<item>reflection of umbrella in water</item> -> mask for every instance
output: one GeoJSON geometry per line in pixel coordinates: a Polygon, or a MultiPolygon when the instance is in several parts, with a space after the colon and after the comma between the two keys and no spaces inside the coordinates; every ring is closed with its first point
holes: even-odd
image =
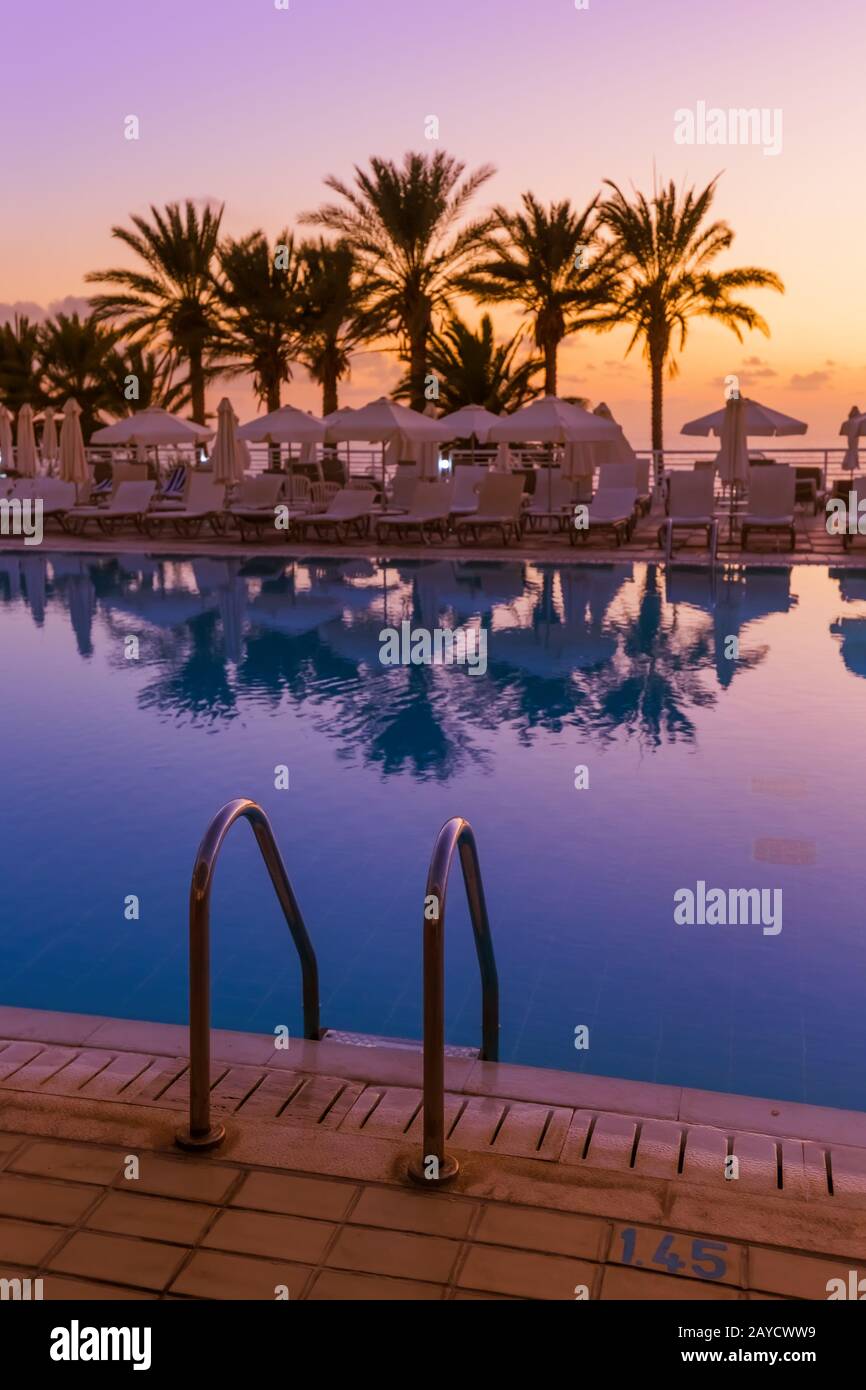
{"type": "Polygon", "coordinates": [[[866,600],[866,572],[831,568],[829,572],[829,577],[838,581],[842,599],[847,602],[853,602],[866,600]]]}
{"type": "Polygon", "coordinates": [[[5,555],[0,554],[0,578],[4,577],[8,580],[9,597],[14,600],[18,597],[21,591],[21,564],[17,556],[9,554],[5,555]]]}
{"type": "Polygon", "coordinates": [[[831,634],[840,639],[840,651],[845,667],[854,675],[866,679],[866,618],[843,618],[829,626],[831,634]]]}
{"type": "Polygon", "coordinates": [[[488,639],[491,661],[504,661],[547,679],[567,678],[573,671],[594,669],[609,663],[618,649],[617,635],[602,628],[610,604],[627,578],[631,578],[633,566],[624,564],[586,567],[566,566],[558,571],[563,601],[563,617],[559,617],[553,602],[553,583],[556,571],[544,566],[542,594],[533,612],[531,625],[491,632],[488,639]]]}
{"type": "Polygon", "coordinates": [[[774,614],[787,612],[797,604],[797,599],[790,591],[790,570],[768,568],[732,571],[714,581],[711,572],[666,568],[666,593],[669,604],[683,602],[707,612],[713,617],[715,666],[719,683],[725,688],[731,684],[738,663],[724,655],[727,638],[739,636],[741,628],[774,614]]]}
{"type": "Polygon", "coordinates": [[[44,557],[25,553],[21,559],[21,570],[26,598],[36,624],[42,626],[45,616],[46,592],[46,561],[44,557]]]}
{"type": "Polygon", "coordinates": [[[192,563],[197,588],[202,595],[214,595],[219,612],[227,657],[236,665],[241,662],[243,651],[243,627],[247,602],[247,589],[245,581],[238,576],[239,560],[219,560],[198,556],[192,563]]]}
{"type": "Polygon", "coordinates": [[[87,657],[93,654],[92,635],[92,625],[96,609],[95,589],[89,573],[83,572],[64,580],[63,590],[68,603],[71,624],[76,637],[77,648],[80,656],[87,657]]]}

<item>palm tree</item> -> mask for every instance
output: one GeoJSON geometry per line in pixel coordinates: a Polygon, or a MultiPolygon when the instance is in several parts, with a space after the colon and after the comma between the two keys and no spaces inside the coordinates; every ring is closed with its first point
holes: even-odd
{"type": "Polygon", "coordinates": [[[474,195],[494,172],[492,165],[482,166],[463,181],[465,165],[442,151],[430,155],[407,152],[402,165],[374,156],[368,172],[356,166],[354,188],[331,175],[324,182],[345,201],[341,204],[328,204],[301,219],[337,232],[352,248],[365,286],[365,305],[379,333],[396,335],[409,364],[410,404],[418,410],[425,406],[425,377],[428,371],[427,350],[435,312],[447,310],[451,295],[487,227],[487,221],[457,225],[474,195]]]}
{"type": "Polygon", "coordinates": [[[513,213],[501,206],[494,208],[491,228],[483,240],[485,257],[461,279],[461,287],[485,303],[516,303],[532,324],[535,342],[544,357],[546,395],[557,394],[557,360],[560,343],[569,335],[591,324],[590,315],[607,302],[611,283],[611,256],[608,248],[600,246],[596,230],[595,200],[578,213],[567,200],[544,207],[529,191],[522,196],[522,210],[513,213]]]}
{"type": "Polygon", "coordinates": [[[338,409],[338,389],[340,380],[349,373],[351,353],[375,337],[376,327],[364,310],[365,289],[358,275],[355,255],[347,241],[331,244],[321,239],[302,243],[299,252],[301,267],[302,326],[298,357],[322,391],[322,414],[326,415],[338,409]]]}
{"type": "Polygon", "coordinates": [[[734,297],[738,290],[764,287],[784,293],[783,281],[771,271],[751,266],[719,272],[709,270],[710,263],[733,244],[734,232],[724,220],[704,225],[714,199],[718,179],[714,179],[697,195],[693,187],[679,194],[673,181],[649,199],[639,193],[631,203],[614,182],[606,181],[613,194],[598,209],[604,226],[611,232],[619,276],[612,297],[613,310],[599,321],[600,328],[626,322],[633,331],[627,352],[639,341],[650,367],[652,445],[654,452],[663,450],[663,380],[666,366],[671,377],[678,373],[675,353],[684,349],[690,319],[700,316],[713,318],[732,330],[741,342],[743,329],[756,329],[769,336],[769,326],[756,310],[734,297]]]}
{"type": "Polygon", "coordinates": [[[91,303],[100,318],[120,319],[128,333],[149,343],[169,346],[175,359],[187,363],[194,421],[204,423],[207,364],[217,342],[218,299],[214,273],[222,211],[206,207],[200,212],[192,201],[186,201],[183,211],[178,203],[168,204],[162,211],[151,205],[152,222],[141,216],[132,216],[135,231],[115,225],[111,234],[129,248],[145,263],[142,271],[117,268],[89,273],[87,280],[113,285],[112,291],[95,295],[91,303]]]}
{"type": "Polygon", "coordinates": [[[38,334],[44,385],[44,400],[54,406],[62,406],[69,397],[74,397],[81,409],[81,426],[85,437],[102,423],[101,412],[107,406],[105,380],[118,332],[107,326],[92,314],[83,319],[76,313],[69,315],[58,313],[55,318],[40,326],[38,334]]]}
{"type": "Polygon", "coordinates": [[[259,230],[240,240],[226,240],[219,248],[220,281],[218,291],[223,313],[220,343],[232,360],[222,370],[229,375],[251,374],[256,395],[269,412],[280,407],[282,383],[291,380],[291,362],[294,356],[301,312],[300,277],[301,264],[291,235],[283,229],[272,249],[263,231],[259,230]]]}
{"type": "Polygon", "coordinates": [[[23,404],[39,405],[42,401],[41,379],[42,373],[39,357],[39,330],[27,317],[15,314],[13,323],[4,324],[0,330],[0,400],[16,414],[23,404]]]}
{"type": "Polygon", "coordinates": [[[139,343],[132,343],[123,348],[115,348],[107,360],[104,372],[104,409],[117,419],[138,410],[156,407],[177,411],[187,408],[191,399],[188,381],[173,381],[173,365],[170,352],[158,353],[149,351],[139,343]],[[135,378],[135,395],[129,396],[130,377],[135,378]]]}
{"type": "MultiPolygon", "coordinates": [[[[519,332],[507,341],[496,343],[491,318],[485,313],[476,332],[455,314],[431,340],[429,358],[430,368],[440,381],[439,403],[449,412],[476,403],[495,413],[515,410],[537,393],[536,374],[544,367],[541,358],[529,356],[518,361],[518,352],[524,336],[519,332]]],[[[410,384],[406,375],[393,393],[397,399],[409,396],[410,384]]]]}

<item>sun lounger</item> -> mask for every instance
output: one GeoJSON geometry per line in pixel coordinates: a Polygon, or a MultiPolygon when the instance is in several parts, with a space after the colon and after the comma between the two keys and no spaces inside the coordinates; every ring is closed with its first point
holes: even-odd
{"type": "Polygon", "coordinates": [[[588,525],[582,526],[572,525],[569,529],[569,543],[574,546],[578,537],[585,543],[592,531],[612,530],[617,547],[630,535],[638,499],[636,486],[601,489],[600,487],[587,510],[588,525]]]}
{"type": "Polygon", "coordinates": [[[225,485],[215,482],[211,473],[193,471],[189,478],[184,505],[180,508],[163,509],[159,511],[151,510],[143,521],[144,529],[149,536],[156,536],[164,525],[171,525],[179,536],[194,538],[199,534],[204,524],[208,523],[214,533],[220,534],[224,529],[222,518],[225,508],[225,485]]]}
{"type": "Polygon", "coordinates": [[[375,502],[375,494],[371,489],[347,488],[338,491],[324,512],[309,513],[298,519],[296,525],[301,535],[305,536],[312,529],[319,540],[331,535],[338,541],[343,541],[352,533],[362,538],[368,535],[372,510],[375,502]]]}
{"type": "Polygon", "coordinates": [[[419,482],[418,477],[401,468],[395,477],[391,495],[384,510],[385,514],[392,513],[404,513],[410,510],[419,482]]]}
{"type": "Polygon", "coordinates": [[[159,509],[172,509],[183,508],[186,503],[188,487],[194,471],[181,464],[174,467],[164,485],[157,494],[152,505],[152,510],[159,509]]]}
{"type": "Polygon", "coordinates": [[[376,537],[380,542],[389,532],[396,532],[397,539],[401,541],[411,532],[417,532],[424,543],[428,545],[433,534],[438,534],[443,541],[447,535],[453,491],[452,484],[446,481],[440,482],[420,481],[415,483],[407,512],[390,515],[384,514],[376,521],[376,537]]]}
{"type": "Polygon", "coordinates": [[[718,523],[714,513],[714,469],[696,469],[692,471],[671,472],[669,480],[668,505],[669,516],[658,530],[658,543],[665,548],[666,554],[670,555],[673,550],[674,535],[676,531],[700,530],[705,532],[708,546],[714,556],[716,551],[718,538],[718,523]]]}
{"type": "Polygon", "coordinates": [[[644,513],[649,512],[651,505],[651,496],[649,482],[649,461],[636,458],[626,462],[601,464],[599,468],[599,477],[598,490],[607,492],[613,489],[635,488],[637,496],[637,511],[644,513]]]}
{"type": "Polygon", "coordinates": [[[454,487],[451,518],[467,517],[478,509],[478,497],[480,486],[489,474],[489,470],[486,465],[455,465],[452,469],[452,480],[454,487]]]}
{"type": "Polygon", "coordinates": [[[750,534],[754,531],[788,531],[791,551],[796,548],[796,534],[794,520],[796,477],[794,470],[787,465],[767,464],[749,469],[749,489],[747,511],[742,521],[741,532],[742,549],[747,549],[750,534]]]}
{"type": "MultiPolygon", "coordinates": [[[[476,510],[453,521],[458,540],[462,545],[468,537],[477,542],[484,530],[500,531],[504,546],[520,536],[522,529],[521,511],[524,482],[524,474],[488,472],[482,481],[478,495],[478,505],[476,510]]],[[[454,503],[450,514],[454,517],[454,503]]]]}
{"type": "Polygon", "coordinates": [[[246,540],[248,532],[252,532],[256,538],[260,538],[265,529],[275,529],[276,509],[281,503],[286,480],[283,474],[267,474],[253,478],[246,478],[242,480],[231,503],[224,511],[224,517],[227,523],[238,528],[242,540],[246,540]]]}
{"type": "Polygon", "coordinates": [[[534,494],[530,502],[523,510],[523,519],[530,530],[535,529],[544,519],[555,521],[559,530],[564,529],[569,523],[573,514],[573,501],[574,485],[572,480],[557,476],[548,478],[539,473],[534,494]]]}
{"type": "Polygon", "coordinates": [[[103,534],[111,535],[125,523],[132,521],[140,532],[157,484],[151,480],[121,482],[107,505],[75,507],[65,515],[67,529],[78,535],[83,535],[90,521],[95,521],[103,534]]]}

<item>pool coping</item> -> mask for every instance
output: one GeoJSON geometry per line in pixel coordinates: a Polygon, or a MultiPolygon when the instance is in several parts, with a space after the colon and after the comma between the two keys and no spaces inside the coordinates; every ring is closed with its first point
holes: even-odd
{"type": "MultiPolygon", "coordinates": [[[[445,1064],[445,1086],[450,1093],[578,1110],[591,1109],[620,1115],[722,1128],[738,1128],[775,1138],[842,1145],[866,1151],[866,1112],[722,1092],[514,1064],[448,1057],[445,1064]]],[[[273,1035],[213,1029],[210,1055],[214,1062],[294,1071],[392,1087],[421,1087],[423,1054],[403,1049],[291,1038],[287,1048],[276,1049],[273,1035]]],[[[184,1025],[0,1005],[0,1038],[10,1041],[30,1041],[57,1046],[102,1048],[120,1052],[144,1052],[167,1058],[189,1058],[189,1033],[184,1025]]]]}

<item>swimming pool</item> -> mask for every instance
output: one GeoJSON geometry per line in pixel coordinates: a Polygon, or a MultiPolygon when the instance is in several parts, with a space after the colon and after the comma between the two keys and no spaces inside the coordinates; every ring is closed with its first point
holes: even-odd
{"type": "MultiPolygon", "coordinates": [[[[399,560],[158,558],[99,554],[0,555],[0,694],[4,731],[0,1003],[178,1022],[187,1020],[186,912],[190,870],[205,825],[222,802],[242,794],[261,801],[271,818],[319,957],[324,1025],[391,1036],[420,1037],[421,906],[429,857],[438,827],[452,814],[466,815],[476,830],[503,994],[501,1060],[851,1107],[866,1107],[866,946],[862,900],[866,758],[861,726],[866,676],[866,575],[808,567],[738,571],[711,584],[707,573],[628,564],[591,566],[399,560]],[[483,626],[488,667],[381,665],[379,633],[406,620],[421,628],[483,626]],[[782,890],[782,929],[675,922],[675,893],[709,888],[782,890]],[[288,790],[275,789],[275,767],[288,768],[288,790]],[[126,920],[129,896],[139,898],[139,920],[126,920]]],[[[240,826],[226,842],[213,902],[213,1013],[217,1026],[267,1032],[283,1024],[300,1031],[299,969],[251,834],[240,826]]],[[[448,903],[447,1040],[472,1045],[480,1038],[477,966],[458,878],[448,903]]]]}

